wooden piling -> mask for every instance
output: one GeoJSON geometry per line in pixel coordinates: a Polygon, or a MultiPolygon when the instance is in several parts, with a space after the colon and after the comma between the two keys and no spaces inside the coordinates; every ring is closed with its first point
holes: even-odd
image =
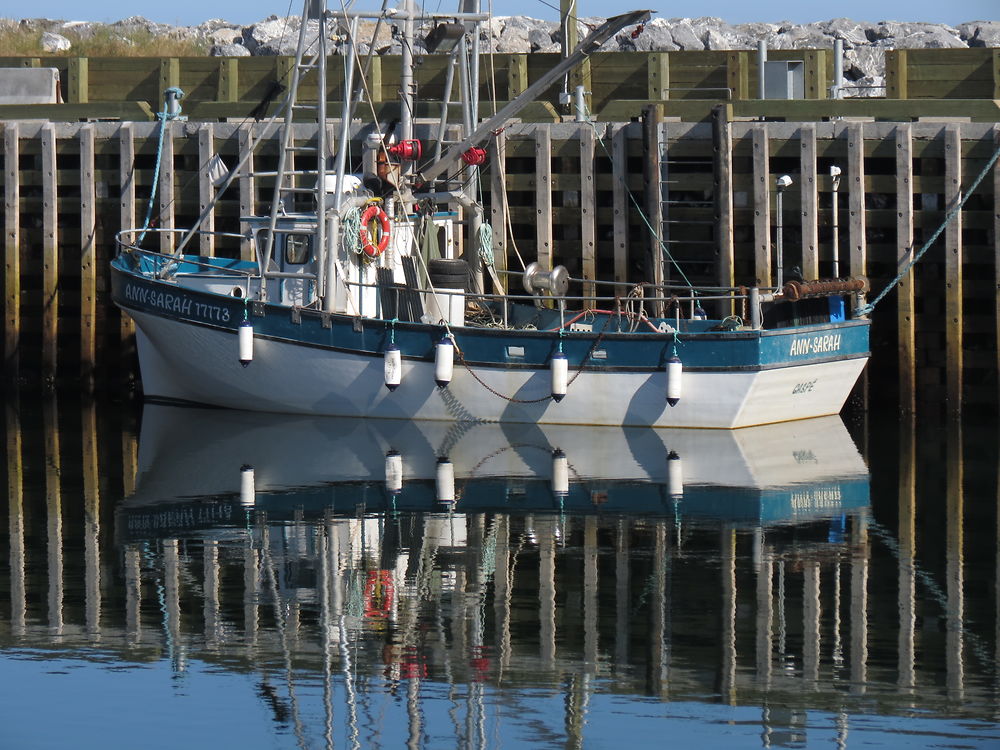
{"type": "Polygon", "coordinates": [[[93,393],[95,385],[96,353],[97,290],[96,205],[95,158],[95,134],[93,125],[89,124],[81,127],[79,138],[80,142],[80,174],[81,272],[80,332],[81,338],[81,387],[86,394],[93,393]]]}
{"type": "Polygon", "coordinates": [[[552,199],[551,168],[552,158],[550,129],[543,127],[536,127],[534,134],[535,159],[536,237],[536,259],[545,271],[553,267],[553,236],[551,219],[552,213],[552,199]]]}
{"type": "Polygon", "coordinates": [[[819,279],[818,202],[817,155],[816,126],[810,123],[802,126],[800,130],[800,179],[802,248],[801,269],[804,279],[819,279]]]}
{"type": "MultiPolygon", "coordinates": [[[[945,308],[946,398],[948,411],[957,415],[962,411],[962,385],[964,365],[963,332],[963,288],[962,267],[963,263],[962,212],[958,211],[945,228],[945,308]]],[[[947,125],[944,132],[945,173],[944,208],[946,212],[955,210],[962,196],[962,152],[959,125],[947,125]]]]}
{"type": "Polygon", "coordinates": [[[619,283],[628,281],[628,227],[629,201],[627,177],[628,173],[626,129],[626,125],[618,125],[613,128],[612,135],[613,208],[613,253],[614,281],[619,283]]]}
{"type": "MultiPolygon", "coordinates": [[[[727,107],[720,105],[713,109],[713,133],[715,212],[717,244],[718,286],[735,287],[734,207],[733,202],[732,171],[732,134],[727,107]]],[[[733,314],[732,305],[722,311],[723,316],[733,314]]]]}
{"type": "MultiPolygon", "coordinates": [[[[912,268],[901,280],[897,288],[898,373],[900,410],[910,415],[916,411],[916,372],[914,272],[912,268]]],[[[913,160],[912,129],[909,124],[901,124],[896,127],[895,141],[896,145],[896,195],[897,215],[896,226],[897,248],[897,268],[901,271],[912,258],[914,221],[913,212],[913,160]]]]}
{"type": "Polygon", "coordinates": [[[42,324],[42,370],[43,382],[50,386],[55,384],[58,357],[59,299],[59,244],[55,126],[50,122],[43,125],[41,131],[42,214],[43,228],[43,301],[42,324]]]}
{"type": "Polygon", "coordinates": [[[5,125],[4,140],[5,182],[4,186],[5,226],[4,250],[5,256],[5,298],[4,302],[5,316],[5,375],[8,382],[16,382],[19,376],[19,354],[21,323],[21,274],[20,251],[21,240],[20,223],[20,174],[19,169],[20,151],[19,128],[17,122],[10,122],[5,125]]]}
{"type": "Polygon", "coordinates": [[[752,144],[754,220],[755,255],[754,260],[755,286],[770,286],[773,282],[770,219],[770,177],[768,131],[766,124],[759,124],[752,127],[752,144]]]}
{"type": "MultiPolygon", "coordinates": [[[[594,130],[590,125],[582,125],[579,130],[580,167],[581,259],[582,278],[593,281],[597,278],[596,261],[596,196],[595,173],[595,144],[596,140],[594,130]]],[[[592,296],[596,294],[596,286],[592,283],[585,283],[583,291],[583,296],[592,296]]]]}
{"type": "MultiPolygon", "coordinates": [[[[118,133],[119,148],[119,183],[120,189],[119,226],[122,231],[136,228],[136,185],[134,161],[135,157],[133,127],[131,123],[122,123],[118,133]]],[[[130,373],[134,365],[135,357],[135,335],[134,322],[126,313],[119,311],[119,333],[121,345],[121,372],[130,373]]],[[[132,243],[136,238],[134,233],[122,234],[122,241],[132,243]]],[[[127,376],[121,379],[127,382],[127,376]]]]}
{"type": "Polygon", "coordinates": [[[158,209],[156,217],[152,225],[162,230],[159,234],[159,245],[161,253],[172,253],[174,246],[174,235],[171,231],[174,227],[175,186],[174,171],[174,122],[163,122],[159,125],[165,130],[160,157],[160,167],[158,191],[158,209]]]}
{"type": "Polygon", "coordinates": [[[98,447],[96,407],[92,400],[87,400],[82,406],[82,437],[84,514],[85,602],[85,614],[87,631],[92,637],[100,632],[101,608],[100,501],[98,447]]]}
{"type": "Polygon", "coordinates": [[[916,647],[916,580],[914,562],[916,551],[916,486],[917,466],[916,443],[916,421],[912,412],[900,426],[899,435],[899,486],[898,509],[899,524],[898,589],[899,612],[898,639],[898,680],[900,688],[911,688],[916,684],[915,669],[916,647]]]}
{"type": "MultiPolygon", "coordinates": [[[[660,131],[662,124],[662,113],[658,106],[650,106],[645,109],[643,116],[643,170],[645,190],[644,203],[645,211],[652,229],[650,233],[648,256],[643,266],[645,270],[645,278],[657,286],[663,285],[665,277],[664,270],[665,263],[663,247],[663,214],[661,172],[660,131]]],[[[662,302],[654,306],[658,315],[662,313],[662,302]]]]}
{"type": "MultiPolygon", "coordinates": [[[[490,157],[496,168],[490,170],[490,205],[493,242],[494,266],[500,275],[509,268],[507,255],[509,211],[505,181],[506,137],[505,131],[500,131],[490,142],[490,157]]],[[[502,275],[497,277],[504,283],[502,275]]]]}
{"type": "Polygon", "coordinates": [[[12,635],[17,636],[24,634],[26,624],[27,595],[26,590],[24,497],[22,437],[18,401],[8,394],[5,404],[6,468],[8,507],[8,531],[10,582],[10,626],[12,635]]]}
{"type": "Polygon", "coordinates": [[[855,276],[867,274],[867,250],[865,204],[865,176],[864,161],[865,149],[862,123],[850,123],[847,128],[848,152],[849,214],[849,273],[855,276]]]}
{"type": "Polygon", "coordinates": [[[964,614],[964,474],[963,431],[959,419],[949,419],[944,437],[945,448],[946,504],[946,553],[945,574],[946,586],[945,625],[946,684],[949,699],[962,702],[964,688],[964,636],[966,625],[964,614]]]}
{"type": "MultiPolygon", "coordinates": [[[[995,302],[996,355],[997,367],[996,371],[1000,373],[1000,162],[993,169],[993,235],[995,266],[995,285],[996,289],[995,302]]],[[[993,142],[995,150],[1000,150],[1000,125],[995,125],[993,142]]],[[[1000,87],[1000,50],[995,58],[998,62],[997,73],[998,87],[1000,87]]],[[[998,616],[998,627],[1000,627],[1000,616],[998,616]]],[[[1000,600],[998,600],[998,608],[1000,608],[1000,600]]],[[[997,585],[1000,586],[1000,578],[997,585]]]]}
{"type": "Polygon", "coordinates": [[[42,403],[45,455],[45,480],[47,536],[48,600],[49,629],[54,634],[61,634],[63,630],[64,572],[62,503],[61,496],[61,460],[58,406],[54,396],[42,403]]]}
{"type": "MultiPolygon", "coordinates": [[[[252,125],[245,124],[240,127],[238,133],[239,160],[246,159],[243,169],[239,177],[239,196],[240,216],[253,216],[255,205],[254,193],[255,189],[253,174],[254,164],[254,157],[250,149],[253,140],[252,125]]],[[[240,242],[240,259],[246,261],[253,261],[253,246],[251,240],[243,237],[240,242]]]]}
{"type": "MultiPolygon", "coordinates": [[[[214,145],[214,129],[212,123],[204,123],[198,128],[199,174],[199,216],[205,211],[215,196],[215,189],[209,173],[208,166],[215,152],[214,145]]],[[[203,232],[199,236],[199,253],[210,258],[215,255],[215,238],[213,234],[215,228],[214,211],[209,211],[202,223],[203,232]]]]}

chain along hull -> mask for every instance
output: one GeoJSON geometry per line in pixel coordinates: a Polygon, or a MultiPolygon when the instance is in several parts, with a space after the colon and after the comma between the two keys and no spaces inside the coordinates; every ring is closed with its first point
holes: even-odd
{"type": "Polygon", "coordinates": [[[446,388],[436,386],[433,359],[403,358],[400,384],[393,392],[385,387],[383,355],[372,352],[351,352],[259,335],[255,340],[252,364],[244,368],[237,359],[237,331],[130,309],[137,326],[137,340],[144,393],[150,397],[261,411],[335,416],[553,424],[677,427],[733,428],[838,414],[867,361],[867,354],[761,368],[698,370],[683,373],[683,398],[672,408],[666,401],[666,372],[663,368],[572,370],[567,396],[558,404],[550,398],[550,367],[455,366],[454,377],[446,388]]]}

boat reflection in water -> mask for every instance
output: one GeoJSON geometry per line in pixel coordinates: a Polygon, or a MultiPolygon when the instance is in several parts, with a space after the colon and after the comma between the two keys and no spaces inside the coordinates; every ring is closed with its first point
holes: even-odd
{"type": "MultiPolygon", "coordinates": [[[[868,469],[838,416],[731,431],[686,429],[671,430],[320,418],[150,405],[143,412],[136,491],[125,504],[123,521],[130,532],[161,524],[153,516],[164,513],[163,529],[183,530],[183,513],[190,521],[211,519],[202,506],[207,502],[266,513],[270,519],[401,511],[522,514],[541,513],[706,517],[729,523],[785,523],[816,519],[840,519],[844,513],[858,513],[868,506],[868,469]]],[[[235,517],[233,512],[219,512],[216,518],[235,517]]]]}
{"type": "MultiPolygon", "coordinates": [[[[383,745],[415,735],[446,736],[502,730],[507,746],[549,744],[617,731],[612,712],[599,719],[598,696],[652,695],[675,700],[721,694],[732,705],[761,706],[762,695],[780,689],[794,705],[809,705],[808,689],[844,665],[819,667],[819,612],[804,626],[817,634],[796,670],[787,669],[794,639],[785,635],[785,578],[827,565],[839,575],[862,531],[869,503],[869,471],[839,417],[739,430],[643,430],[343,420],[146,405],[142,419],[136,487],[117,512],[117,538],[124,557],[130,611],[138,612],[142,580],[155,580],[165,599],[157,609],[172,644],[188,638],[184,656],[262,671],[283,657],[287,684],[278,690],[299,711],[311,684],[323,698],[327,738],[356,735],[368,712],[388,712],[376,731],[383,745]],[[180,612],[203,612],[203,634],[183,636],[180,612]],[[530,692],[538,687],[562,697],[558,707],[530,692]],[[736,617],[743,601],[756,602],[757,617],[736,617]],[[405,703],[385,702],[385,694],[406,690],[405,703]],[[444,716],[465,711],[464,723],[444,716]]],[[[838,613],[835,639],[848,639],[838,613]]],[[[646,711],[640,699],[625,711],[646,711]]],[[[643,733],[638,716],[629,731],[643,733]]]]}

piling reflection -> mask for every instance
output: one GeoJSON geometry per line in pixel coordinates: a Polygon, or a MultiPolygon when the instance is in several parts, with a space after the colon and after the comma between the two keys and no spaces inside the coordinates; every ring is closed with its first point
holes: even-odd
{"type": "MultiPolygon", "coordinates": [[[[822,710],[836,715],[837,743],[845,745],[851,715],[874,696],[882,713],[915,711],[988,718],[994,710],[996,622],[967,621],[962,434],[951,434],[942,485],[940,565],[928,571],[919,550],[917,438],[913,428],[898,431],[898,489],[887,506],[898,519],[892,531],[872,506],[870,470],[840,418],[832,418],[734,431],[662,431],[318,419],[146,405],[139,432],[104,425],[94,405],[84,405],[69,421],[52,400],[27,417],[9,402],[6,407],[9,567],[4,646],[107,650],[123,661],[163,661],[181,675],[195,663],[254,674],[260,710],[290,731],[298,744],[365,746],[373,711],[392,711],[412,747],[451,731],[463,746],[491,747],[487,725],[500,702],[538,718],[526,695],[539,688],[561,696],[562,719],[546,721],[547,741],[584,747],[600,695],[759,707],[763,744],[789,743],[806,730],[803,711],[822,710]],[[445,727],[436,703],[449,706],[445,727]]],[[[984,570],[997,574],[1000,558],[993,554],[984,570]]]]}

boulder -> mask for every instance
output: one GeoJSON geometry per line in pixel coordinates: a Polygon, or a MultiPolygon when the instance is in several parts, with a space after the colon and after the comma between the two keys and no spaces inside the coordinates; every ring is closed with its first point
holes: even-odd
{"type": "Polygon", "coordinates": [[[72,46],[70,40],[63,36],[53,32],[46,31],[42,33],[40,43],[43,50],[49,53],[54,53],[68,51],[72,46]]]}
{"type": "Polygon", "coordinates": [[[240,57],[245,56],[250,56],[250,52],[247,48],[240,44],[232,43],[226,44],[213,44],[210,50],[210,56],[240,57]]]}
{"type": "Polygon", "coordinates": [[[654,19],[643,26],[624,30],[615,37],[621,51],[669,51],[682,49],[674,41],[670,23],[664,19],[654,19]]]}
{"type": "Polygon", "coordinates": [[[969,47],[1000,47],[1000,21],[976,21],[960,24],[957,28],[959,38],[966,42],[969,47]]]}
{"type": "Polygon", "coordinates": [[[901,49],[959,48],[966,48],[967,44],[960,39],[957,34],[945,28],[933,28],[916,32],[895,38],[895,47],[901,49]]]}

